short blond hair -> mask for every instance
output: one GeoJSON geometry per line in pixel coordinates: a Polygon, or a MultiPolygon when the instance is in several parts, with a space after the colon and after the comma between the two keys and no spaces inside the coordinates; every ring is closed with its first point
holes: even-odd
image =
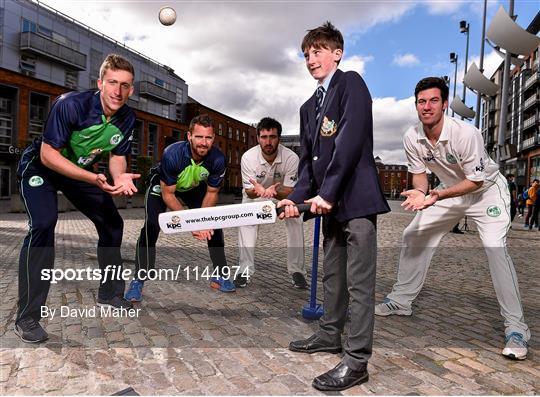
{"type": "Polygon", "coordinates": [[[135,76],[134,72],[134,68],[132,64],[125,58],[117,54],[109,54],[105,59],[100,67],[99,77],[101,81],[107,70],[123,70],[129,72],[134,76],[135,76]]]}

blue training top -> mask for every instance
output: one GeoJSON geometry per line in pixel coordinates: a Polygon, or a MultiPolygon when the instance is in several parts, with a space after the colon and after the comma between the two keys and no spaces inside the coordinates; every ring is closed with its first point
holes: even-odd
{"type": "Polygon", "coordinates": [[[161,160],[152,170],[153,173],[158,173],[164,184],[168,186],[175,185],[178,192],[188,191],[199,186],[201,182],[205,182],[208,186],[217,188],[221,186],[226,172],[225,157],[219,148],[212,146],[207,155],[201,162],[197,163],[193,160],[189,141],[181,141],[170,145],[165,149],[161,160]]]}

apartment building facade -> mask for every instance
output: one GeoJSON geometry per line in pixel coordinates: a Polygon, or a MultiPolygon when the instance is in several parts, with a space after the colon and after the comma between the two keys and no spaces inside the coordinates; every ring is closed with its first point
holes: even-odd
{"type": "MultiPolygon", "coordinates": [[[[521,65],[513,68],[510,72],[507,115],[504,133],[504,145],[500,153],[501,165],[501,173],[506,174],[511,173],[516,176],[516,183],[520,191],[528,186],[533,179],[540,179],[540,69],[539,48],[536,48],[524,61],[521,65]]],[[[497,148],[501,111],[502,94],[500,89],[495,97],[483,99],[482,106],[482,132],[488,153],[495,159],[497,158],[497,148]]],[[[540,29],[540,11],[527,28],[530,33],[537,34],[540,29]]],[[[503,63],[492,76],[491,80],[502,87],[503,73],[503,63]]]]}
{"type": "MultiPolygon", "coordinates": [[[[35,0],[0,0],[0,200],[7,200],[18,193],[16,182],[16,167],[21,154],[34,138],[42,134],[49,110],[56,97],[68,91],[80,91],[97,88],[100,64],[109,53],[121,54],[132,62],[135,69],[135,90],[128,103],[135,111],[137,119],[129,164],[132,171],[138,171],[138,159],[145,158],[146,163],[154,163],[158,161],[165,146],[177,140],[185,138],[190,118],[187,114],[188,86],[172,69],[68,16],[35,0]]],[[[234,134],[231,142],[223,145],[229,149],[232,156],[243,154],[248,145],[241,145],[234,134]]],[[[222,114],[222,124],[234,124],[240,130],[247,134],[249,126],[222,114]]],[[[242,182],[233,177],[230,182],[230,187],[240,187],[242,182]]],[[[197,106],[212,111],[201,104],[192,105],[192,113],[196,113],[197,106]]],[[[106,168],[106,164],[99,164],[100,169],[106,168]]]]}

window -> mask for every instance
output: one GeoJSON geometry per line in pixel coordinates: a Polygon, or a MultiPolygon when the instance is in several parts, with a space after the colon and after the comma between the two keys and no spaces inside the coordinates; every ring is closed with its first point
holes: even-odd
{"type": "Polygon", "coordinates": [[[19,65],[22,73],[26,75],[31,75],[32,77],[35,73],[36,63],[36,58],[33,57],[28,55],[21,55],[19,65]]]}
{"type": "Polygon", "coordinates": [[[237,148],[235,153],[236,155],[235,160],[235,164],[239,165],[237,164],[239,164],[240,155],[238,150],[237,148]]]}
{"type": "Polygon", "coordinates": [[[43,133],[48,110],[49,97],[47,96],[32,92],[30,95],[30,108],[28,138],[32,141],[43,133]]]}
{"type": "Polygon", "coordinates": [[[134,129],[133,134],[133,139],[131,143],[131,169],[132,173],[137,173],[137,160],[136,162],[137,157],[140,153],[140,139],[142,135],[143,122],[140,120],[136,120],[134,129]]]}
{"type": "Polygon", "coordinates": [[[99,72],[103,59],[103,53],[91,47],[90,54],[90,68],[89,72],[90,78],[90,88],[97,88],[97,81],[99,78],[99,72]]]}
{"type": "Polygon", "coordinates": [[[155,160],[156,160],[157,154],[157,146],[158,128],[157,124],[149,123],[148,132],[148,139],[147,156],[151,157],[155,160]]]}
{"type": "Polygon", "coordinates": [[[53,38],[53,31],[40,25],[38,25],[38,30],[41,35],[51,38],[53,38]]]}
{"type": "Polygon", "coordinates": [[[243,131],[242,134],[242,142],[246,143],[246,131],[243,131]]]}
{"type": "Polygon", "coordinates": [[[237,128],[236,130],[236,140],[239,141],[240,139],[240,132],[237,128]]]}
{"type": "Polygon", "coordinates": [[[0,146],[10,146],[12,143],[13,121],[13,112],[12,108],[13,104],[13,99],[8,97],[0,97],[0,146]]]}
{"type": "Polygon", "coordinates": [[[183,103],[183,89],[179,87],[177,87],[176,90],[176,103],[178,104],[183,103]]]}
{"type": "Polygon", "coordinates": [[[219,122],[218,129],[218,135],[221,135],[219,136],[223,135],[223,125],[220,123],[219,122]]]}
{"type": "Polygon", "coordinates": [[[10,183],[11,177],[10,168],[8,167],[4,166],[0,167],[0,198],[9,198],[11,193],[10,190],[10,183]]]}
{"type": "Polygon", "coordinates": [[[176,114],[176,121],[178,122],[182,122],[183,119],[182,110],[183,105],[181,103],[177,103],[175,106],[176,114]]]}
{"type": "Polygon", "coordinates": [[[78,72],[74,70],[69,69],[65,69],[65,86],[69,88],[76,89],[78,88],[78,72]]]}
{"type": "Polygon", "coordinates": [[[163,105],[162,110],[162,116],[165,118],[169,118],[170,113],[169,110],[169,105],[163,105]]]}
{"type": "Polygon", "coordinates": [[[228,164],[231,164],[232,162],[232,152],[230,148],[229,148],[227,152],[228,162],[228,164]]]}
{"type": "Polygon", "coordinates": [[[26,19],[23,19],[23,24],[22,31],[25,32],[32,32],[36,33],[37,31],[37,25],[33,22],[30,21],[26,19]]]}
{"type": "Polygon", "coordinates": [[[172,137],[177,140],[183,140],[183,132],[181,130],[173,129],[172,130],[172,137]]]}
{"type": "Polygon", "coordinates": [[[232,139],[232,127],[228,127],[228,138],[231,139],[232,139]]]}

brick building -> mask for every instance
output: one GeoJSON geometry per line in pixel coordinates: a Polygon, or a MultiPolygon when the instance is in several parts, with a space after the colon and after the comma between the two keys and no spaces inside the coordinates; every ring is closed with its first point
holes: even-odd
{"type": "Polygon", "coordinates": [[[202,104],[190,97],[186,107],[186,114],[188,121],[200,114],[207,113],[214,121],[214,129],[216,136],[215,143],[226,156],[228,165],[227,173],[225,179],[224,190],[231,191],[240,192],[242,187],[240,164],[241,157],[247,150],[257,144],[255,127],[232,118],[221,113],[202,104]]]}
{"type": "MultiPolygon", "coordinates": [[[[380,184],[384,194],[387,198],[394,199],[399,199],[400,193],[405,190],[412,189],[412,174],[408,172],[406,165],[388,164],[384,164],[381,158],[377,156],[375,160],[378,171],[380,184]]],[[[429,189],[435,188],[439,183],[438,178],[432,173],[427,173],[428,179],[429,189]]]]}

